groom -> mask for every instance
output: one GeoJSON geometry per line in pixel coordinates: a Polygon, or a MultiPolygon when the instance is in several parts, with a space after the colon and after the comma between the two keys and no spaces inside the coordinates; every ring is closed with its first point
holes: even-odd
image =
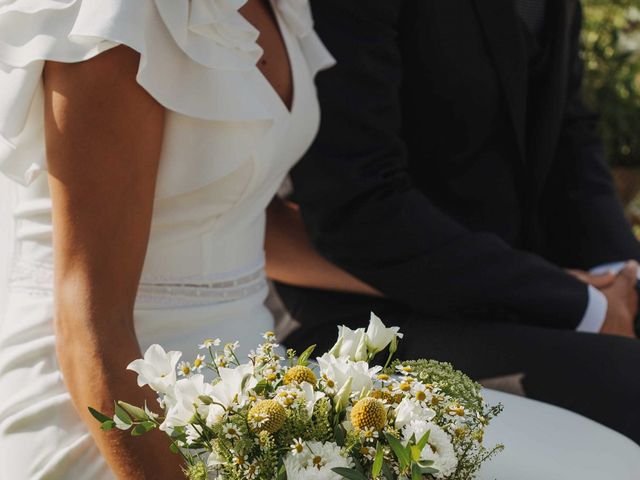
{"type": "Polygon", "coordinates": [[[310,338],[327,347],[335,336],[334,324],[364,325],[372,308],[389,324],[399,324],[405,333],[400,354],[405,357],[430,357],[451,362],[476,378],[518,375],[528,396],[575,410],[640,441],[640,343],[633,336],[633,318],[637,315],[636,265],[633,261],[610,279],[585,273],[593,267],[640,258],[640,247],[625,221],[595,129],[597,120],[585,109],[580,96],[582,70],[579,48],[581,5],[573,0],[311,0],[318,31],[339,62],[337,67],[320,75],[318,81],[324,121],[316,145],[293,172],[294,194],[316,248],[328,259],[383,293],[385,300],[279,285],[280,294],[301,327],[285,341],[294,347],[308,344],[310,338]]]}

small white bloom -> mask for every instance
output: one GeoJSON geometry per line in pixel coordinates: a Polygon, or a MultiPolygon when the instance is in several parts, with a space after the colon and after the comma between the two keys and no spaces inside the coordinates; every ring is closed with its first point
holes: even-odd
{"type": "Polygon", "coordinates": [[[428,432],[430,432],[427,444],[421,453],[421,459],[433,461],[433,468],[438,469],[439,473],[433,474],[435,478],[445,478],[453,474],[458,464],[458,460],[453,445],[449,436],[445,431],[436,424],[423,420],[414,420],[402,429],[402,434],[405,445],[414,437],[417,442],[428,432]]]}
{"type": "Polygon", "coordinates": [[[240,436],[240,432],[238,431],[238,427],[234,424],[229,422],[223,425],[223,432],[226,438],[229,439],[234,439],[239,437],[240,436]]]}
{"type": "Polygon", "coordinates": [[[192,367],[195,372],[201,372],[205,365],[206,365],[205,360],[205,356],[203,355],[197,355],[192,367]]]}
{"type": "Polygon", "coordinates": [[[396,366],[396,370],[400,373],[404,375],[409,375],[413,372],[413,368],[409,365],[405,365],[401,364],[396,366]]]}
{"type": "Polygon", "coordinates": [[[434,418],[436,414],[436,412],[413,399],[405,397],[395,409],[395,428],[400,429],[406,425],[413,421],[420,420],[424,420],[428,421],[434,418]]]}
{"type": "Polygon", "coordinates": [[[275,340],[276,336],[274,332],[272,331],[268,331],[264,333],[263,332],[262,336],[265,340],[270,341],[271,341],[275,340]]]}
{"type": "Polygon", "coordinates": [[[290,446],[291,454],[294,455],[302,454],[304,452],[305,448],[303,440],[300,438],[298,438],[294,440],[294,441],[290,446]]]}
{"type": "Polygon", "coordinates": [[[294,454],[291,452],[285,457],[284,462],[288,480],[342,480],[342,476],[332,471],[333,468],[353,468],[354,464],[351,458],[345,457],[340,447],[334,443],[330,442],[325,443],[313,441],[305,443],[305,448],[303,452],[294,454]]]}
{"type": "Polygon", "coordinates": [[[192,375],[193,371],[193,370],[190,363],[186,361],[182,361],[178,366],[178,375],[184,377],[188,377],[192,375]]]}
{"type": "Polygon", "coordinates": [[[370,322],[366,332],[366,336],[367,346],[371,354],[374,354],[383,351],[388,346],[397,338],[402,338],[403,334],[399,333],[399,327],[395,327],[387,328],[378,316],[371,312],[370,322]]]}
{"type": "Polygon", "coordinates": [[[414,382],[411,386],[411,392],[415,400],[422,403],[422,402],[429,403],[433,397],[433,391],[424,384],[420,382],[414,382]]]}
{"type": "Polygon", "coordinates": [[[203,343],[198,346],[199,349],[208,349],[210,348],[219,346],[221,344],[221,340],[218,338],[214,339],[206,339],[203,343]]]}
{"type": "Polygon", "coordinates": [[[225,344],[225,348],[224,346],[225,351],[231,352],[235,352],[239,347],[240,345],[238,341],[234,341],[236,342],[225,344]]]}
{"type": "Polygon", "coordinates": [[[146,351],[143,359],[135,360],[128,365],[127,369],[138,373],[137,383],[141,387],[148,385],[157,393],[166,394],[173,386],[176,382],[176,366],[183,353],[175,351],[166,352],[160,345],[152,345],[146,351]]]}
{"type": "Polygon", "coordinates": [[[354,331],[345,326],[338,326],[339,334],[337,342],[332,348],[329,353],[334,356],[340,358],[345,357],[353,361],[366,361],[368,357],[366,333],[364,329],[360,328],[354,331]]]}

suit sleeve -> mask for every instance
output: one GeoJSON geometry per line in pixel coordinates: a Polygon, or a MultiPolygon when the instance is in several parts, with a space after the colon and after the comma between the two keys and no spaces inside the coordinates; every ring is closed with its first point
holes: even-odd
{"type": "Polygon", "coordinates": [[[319,137],[309,153],[292,172],[296,200],[300,203],[308,230],[317,249],[327,258],[380,290],[388,297],[430,316],[442,318],[458,317],[525,322],[559,328],[576,328],[587,306],[587,288],[562,270],[534,255],[512,249],[494,234],[470,231],[437,209],[422,192],[413,187],[407,167],[407,152],[402,139],[401,91],[403,63],[397,28],[403,2],[386,0],[317,0],[312,3],[319,33],[337,59],[338,66],[322,74],[317,82],[324,118],[319,137]]]}
{"type": "Polygon", "coordinates": [[[550,184],[547,190],[545,202],[548,206],[549,232],[556,233],[553,247],[559,260],[576,267],[587,269],[606,263],[631,259],[640,259],[640,245],[633,235],[629,224],[625,218],[622,206],[616,193],[609,168],[606,161],[602,142],[597,132],[598,117],[587,109],[582,98],[582,83],[584,68],[580,53],[580,38],[582,19],[582,8],[577,1],[577,6],[573,23],[570,55],[572,60],[567,91],[567,101],[563,126],[559,142],[558,156],[553,164],[557,167],[550,176],[550,184]]]}

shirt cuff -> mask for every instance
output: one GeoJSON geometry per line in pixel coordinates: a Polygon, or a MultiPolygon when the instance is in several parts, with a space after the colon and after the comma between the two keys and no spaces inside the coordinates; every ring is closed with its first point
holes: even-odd
{"type": "Polygon", "coordinates": [[[606,316],[608,304],[607,300],[603,293],[590,285],[588,287],[588,304],[582,320],[576,329],[578,332],[597,333],[602,329],[606,316]]]}

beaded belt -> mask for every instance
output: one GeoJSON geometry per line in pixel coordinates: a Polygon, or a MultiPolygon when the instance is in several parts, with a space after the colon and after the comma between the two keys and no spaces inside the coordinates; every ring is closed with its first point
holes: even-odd
{"type": "MultiPolygon", "coordinates": [[[[137,306],[146,307],[163,307],[200,305],[239,300],[267,290],[268,286],[263,266],[259,266],[250,273],[241,275],[230,280],[210,281],[191,276],[187,281],[172,281],[171,277],[164,277],[160,280],[145,278],[139,285],[137,297],[137,306]]],[[[9,290],[36,295],[52,296],[54,278],[52,265],[20,261],[16,261],[13,266],[9,282],[9,290]]]]}

